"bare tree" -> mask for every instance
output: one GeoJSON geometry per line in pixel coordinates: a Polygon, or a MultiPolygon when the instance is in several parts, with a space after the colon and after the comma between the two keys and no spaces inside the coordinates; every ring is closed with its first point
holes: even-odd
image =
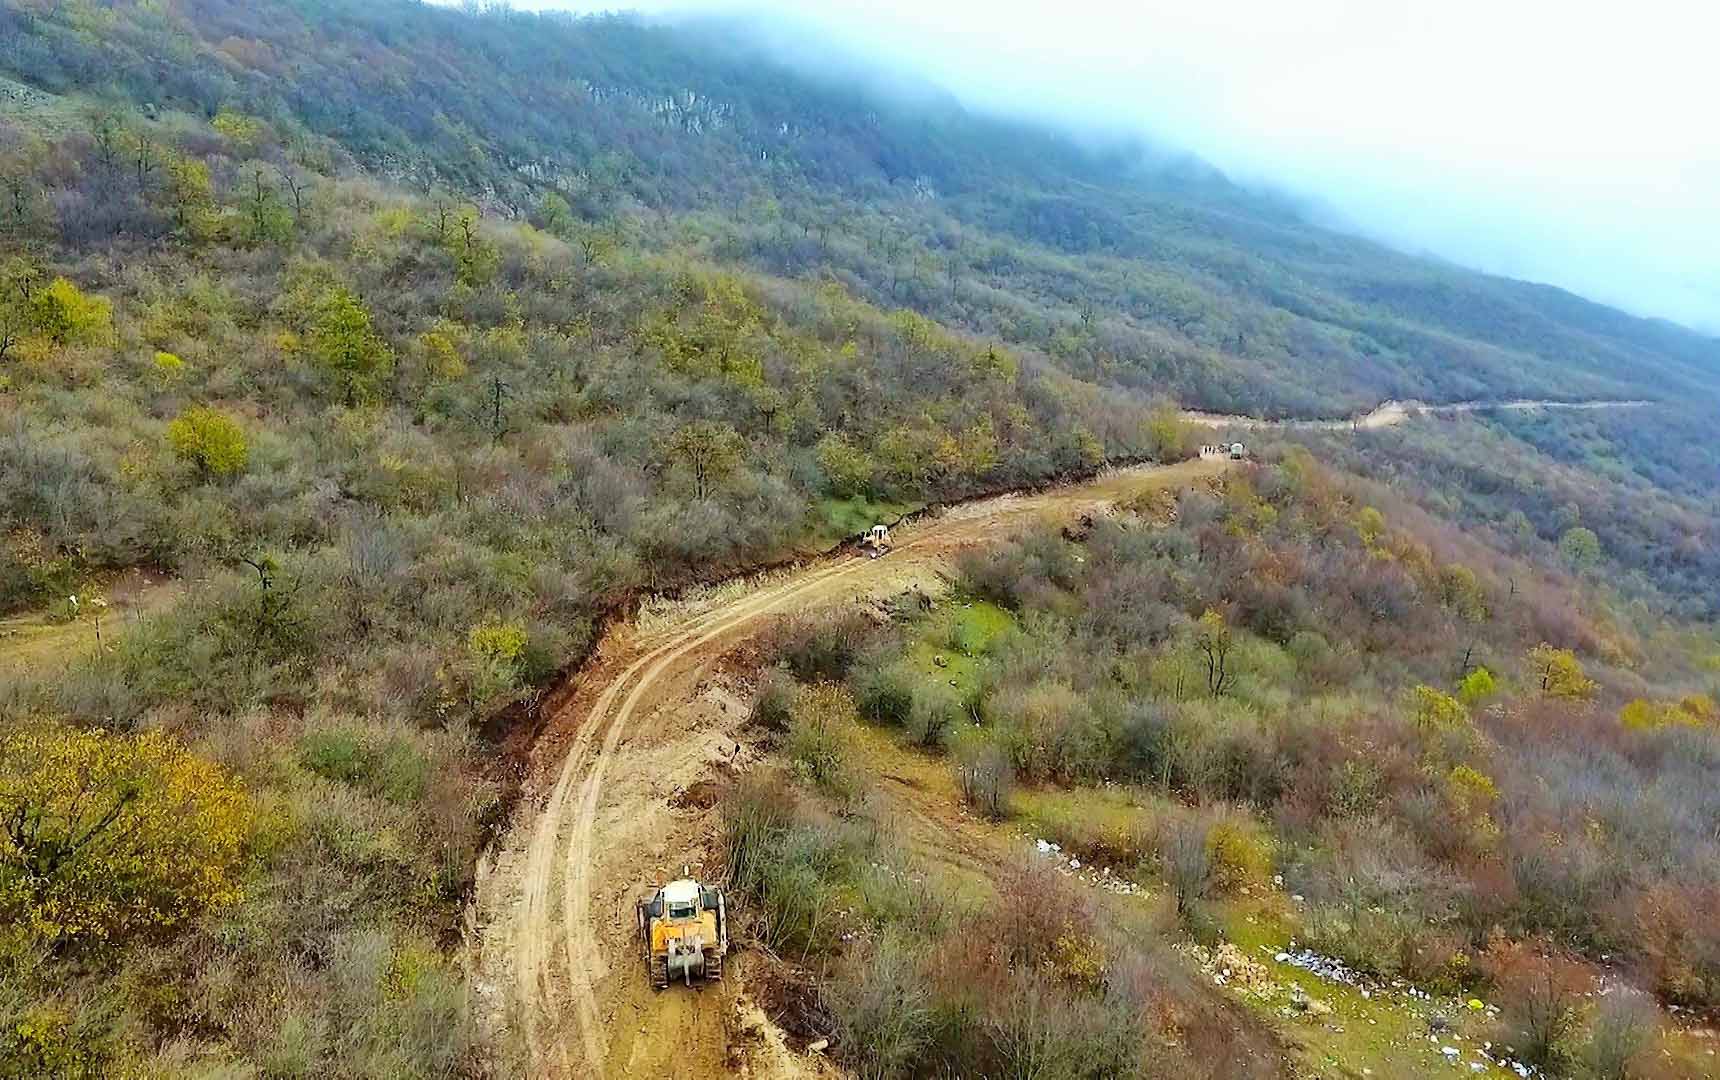
{"type": "Polygon", "coordinates": [[[305,179],[296,175],[292,170],[283,166],[277,166],[277,170],[293,201],[295,223],[302,227],[306,200],[313,186],[305,179]]]}

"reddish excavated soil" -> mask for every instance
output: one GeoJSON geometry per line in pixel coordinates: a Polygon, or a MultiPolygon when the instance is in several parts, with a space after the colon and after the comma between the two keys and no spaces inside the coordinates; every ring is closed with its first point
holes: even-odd
{"type": "Polygon", "coordinates": [[[650,991],[635,935],[633,900],[644,887],[678,874],[683,866],[712,876],[716,817],[708,786],[713,775],[744,768],[761,753],[744,726],[747,703],[710,675],[722,658],[783,615],[834,602],[891,597],[912,586],[932,587],[958,550],[992,542],[1044,514],[1065,520],[1098,511],[1149,488],[1177,485],[1219,472],[1222,463],[1120,469],[1085,483],[1029,495],[1007,495],[961,506],[898,529],[895,550],[882,560],[847,554],[681,599],[613,629],[549,717],[531,755],[524,795],[493,855],[481,865],[473,921],[473,985],[497,1055],[534,1076],[806,1076],[828,1071],[821,1059],[793,1055],[747,995],[744,957],[724,983],[699,990],[650,991]]]}

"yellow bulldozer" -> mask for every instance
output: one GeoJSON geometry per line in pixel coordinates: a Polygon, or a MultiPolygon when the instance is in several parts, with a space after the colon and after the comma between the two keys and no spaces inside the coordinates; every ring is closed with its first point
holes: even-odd
{"type": "Polygon", "coordinates": [[[872,528],[861,540],[860,547],[867,552],[871,558],[879,558],[892,548],[893,544],[889,530],[884,524],[875,524],[872,528]]]}
{"type": "Polygon", "coordinates": [[[720,888],[706,886],[686,875],[665,885],[649,890],[649,895],[638,900],[636,907],[638,925],[653,988],[666,989],[672,981],[683,980],[689,987],[696,981],[720,981],[729,944],[725,898],[720,888]]]}

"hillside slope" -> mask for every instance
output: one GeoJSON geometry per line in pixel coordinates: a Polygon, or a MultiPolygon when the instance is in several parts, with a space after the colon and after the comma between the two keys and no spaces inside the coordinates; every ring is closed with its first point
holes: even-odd
{"type": "MultiPolygon", "coordinates": [[[[886,304],[906,303],[946,321],[1055,355],[1071,372],[1172,393],[1189,404],[1226,411],[1334,415],[1398,398],[1671,396],[1696,391],[1712,402],[1718,350],[1713,340],[1611,311],[1563,293],[1407,257],[1306,224],[1281,202],[1243,192],[1200,164],[1129,146],[1094,153],[1050,132],[973,115],[930,89],[894,86],[892,96],[805,75],[746,46],[744,27],[704,23],[679,27],[499,11],[480,16],[411,2],[175,0],[167,4],[16,6],[0,15],[0,68],[49,93],[90,95],[211,117],[223,106],[262,117],[288,131],[332,140],[363,169],[414,183],[468,192],[510,215],[543,215],[545,194],[557,191],[584,221],[622,220],[656,240],[694,233],[716,249],[772,271],[838,273],[886,304]]],[[[872,86],[901,83],[876,73],[872,86]]]]}
{"type": "MultiPolygon", "coordinates": [[[[1196,452],[1178,407],[1334,418],[1398,400],[1652,399],[1643,409],[1413,421],[1376,433],[1309,433],[1321,456],[1390,483],[1394,520],[1418,502],[1535,569],[1492,574],[1494,594],[1546,577],[1535,628],[1650,705],[1706,689],[1712,630],[1683,621],[1720,611],[1720,450],[1713,444],[1713,342],[1550,291],[1430,264],[1320,229],[1200,167],[1122,148],[1100,155],[1053,135],[970,115],[932,93],[894,104],[751,55],[725,26],[658,27],[356,0],[0,2],[0,766],[0,1075],[461,1076],[491,1060],[476,1028],[459,950],[478,863],[518,798],[548,691],[574,677],[604,630],[646,598],[821,551],[857,528],[933,503],[1057,483],[1121,460],[1173,463],[1196,452]]],[[[1236,513],[1178,546],[1223,555],[1251,579],[1328,565],[1335,536],[1360,560],[1361,500],[1312,533],[1285,527],[1286,559],[1262,562],[1235,529],[1270,527],[1285,492],[1238,493],[1236,513]]],[[[1407,539],[1365,577],[1372,611],[1444,604],[1431,560],[1407,539]]],[[[1322,624],[1313,601],[1263,612],[1280,631],[1322,624]]],[[[1299,458],[1263,444],[1267,478],[1297,475],[1299,458]]]]}

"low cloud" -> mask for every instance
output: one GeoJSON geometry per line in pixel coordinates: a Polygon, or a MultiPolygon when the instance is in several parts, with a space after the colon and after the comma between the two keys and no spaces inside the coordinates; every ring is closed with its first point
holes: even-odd
{"type": "MultiPolygon", "coordinates": [[[[1454,0],[1438,5],[1356,0],[1304,0],[1296,5],[1253,0],[1066,0],[1057,4],[971,0],[870,0],[866,5],[785,0],[645,0],[629,6],[654,14],[732,14],[752,17],[763,41],[789,58],[822,38],[865,60],[911,70],[949,89],[967,105],[1091,132],[1137,134],[1196,153],[1244,183],[1268,184],[1318,201],[1356,232],[1481,269],[1559,286],[1626,309],[1720,332],[1720,129],[1711,114],[1720,86],[1710,46],[1720,33],[1717,9],[1674,0],[1643,0],[1627,6],[1553,0],[1454,0]]],[[[614,6],[569,1],[521,5],[587,11],[614,6]]]]}

